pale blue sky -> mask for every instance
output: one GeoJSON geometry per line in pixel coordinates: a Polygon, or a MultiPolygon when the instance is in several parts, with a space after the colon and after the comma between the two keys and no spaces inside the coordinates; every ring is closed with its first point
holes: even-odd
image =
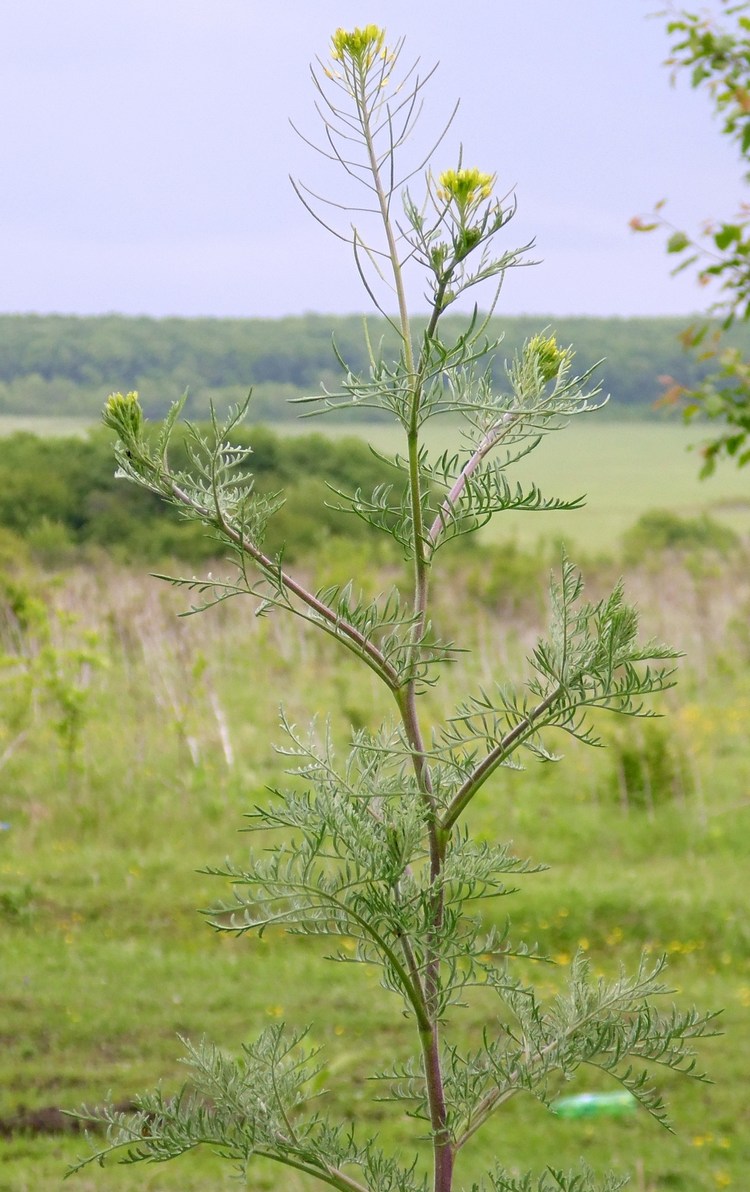
{"type": "Polygon", "coordinates": [[[686,79],[673,89],[663,63],[668,47],[663,20],[647,19],[660,0],[478,0],[467,6],[445,0],[213,0],[25,0],[4,7],[0,57],[0,311],[259,316],[368,309],[346,247],[327,238],[296,201],[288,181],[289,172],[332,194],[337,178],[290,130],[289,116],[308,133],[317,134],[308,62],[326,51],[332,30],[373,21],[385,26],[391,39],[406,35],[405,57],[441,64],[427,94],[426,128],[435,128],[459,95],[462,108],[435,166],[451,166],[461,139],[466,162],[497,173],[502,189],[515,188],[520,211],[506,233],[508,247],[535,236],[542,265],[509,276],[498,308],[501,313],[620,315],[686,313],[702,308],[708,297],[689,277],[671,280],[660,240],[629,233],[627,220],[664,196],[674,222],[693,227],[708,216],[730,214],[742,195],[739,164],[710,117],[706,99],[690,91],[686,79]]]}

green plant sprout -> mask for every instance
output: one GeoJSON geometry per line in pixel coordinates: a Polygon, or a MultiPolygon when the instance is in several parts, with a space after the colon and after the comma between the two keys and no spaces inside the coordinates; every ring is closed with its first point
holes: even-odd
{"type": "MultiPolygon", "coordinates": [[[[352,729],[349,754],[339,758],[331,725],[303,733],[283,718],[291,785],[249,816],[249,831],[263,833],[262,847],[246,865],[227,864],[208,870],[230,884],[233,892],[210,912],[216,930],[261,935],[269,927],[330,940],[334,960],[374,967],[413,1029],[413,1058],[372,1075],[414,1127],[414,1153],[386,1153],[364,1129],[329,1119],[316,1077],[322,1065],[304,1030],[272,1025],[233,1059],[210,1042],[186,1043],[190,1081],[173,1099],[158,1091],[140,1097],[137,1113],[85,1109],[80,1116],[107,1128],[106,1142],[74,1168],[116,1154],[125,1162],[165,1161],[203,1144],[234,1163],[244,1178],[256,1158],[274,1161],[342,1192],[454,1192],[465,1147],[507,1101],[526,1091],[548,1107],[582,1064],[603,1071],[661,1124],[667,1120],[662,1096],[649,1075],[652,1064],[701,1079],[693,1055],[694,1040],[713,1033],[712,1015],[655,1008],[653,998],[665,992],[661,964],[642,963],[635,975],[594,979],[582,953],[573,958],[566,991],[545,1000],[524,977],[524,967],[539,956],[505,930],[487,929],[480,912],[484,902],[510,895],[515,877],[541,868],[514,856],[507,845],[473,839],[466,812],[500,766],[522,771],[522,757],[552,764],[552,729],[596,746],[592,715],[603,709],[633,717],[653,715],[645,700],[673,685],[675,651],[654,642],[638,644],[636,612],[625,603],[621,585],[597,603],[585,600],[581,577],[566,556],[551,587],[551,631],[530,654],[531,679],[519,690],[503,682],[468,695],[441,721],[429,721],[441,669],[460,660],[458,645],[442,640],[430,619],[438,552],[506,509],[538,511],[578,506],[508,481],[508,469],[572,416],[602,404],[552,334],[535,335],[507,368],[507,386],[497,392],[488,367],[499,343],[488,341],[476,307],[454,342],[441,339],[441,316],[462,294],[489,281],[497,293],[508,269],[523,264],[526,249],[498,252],[495,241],[513,216],[514,202],[495,198],[496,177],[459,163],[435,176],[427,169],[419,200],[409,188],[427,162],[400,174],[401,149],[413,131],[426,81],[412,68],[400,74],[403,41],[391,48],[377,25],[333,35],[331,61],[313,74],[326,135],[322,150],[367,194],[356,209],[363,225],[345,232],[364,283],[379,311],[394,299],[400,351],[391,361],[371,347],[368,375],[345,372],[341,388],[311,400],[322,410],[351,406],[389,411],[404,432],[404,453],[386,461],[407,486],[336,494],[340,504],[397,541],[411,565],[411,590],[359,597],[354,583],[312,589],[264,547],[265,529],[282,501],[254,490],[250,448],[231,445],[245,406],[205,430],[192,426],[189,469],[172,470],[168,444],[181,407],[177,403],[156,435],[149,434],[136,393],[109,397],[104,422],[117,433],[119,474],[163,497],[206,526],[237,563],[232,579],[173,579],[193,595],[193,613],[241,594],[256,598],[259,614],[293,614],[327,635],[379,680],[392,712],[375,731],[352,729]],[[478,991],[497,1005],[478,1045],[463,1047],[456,1021],[478,991]],[[434,416],[460,421],[461,450],[432,459],[422,442],[423,426],[434,416]],[[429,318],[419,335],[413,331],[406,292],[415,274],[429,299],[429,318]]],[[[622,1177],[559,1170],[553,1159],[541,1174],[512,1174],[513,1155],[501,1155],[472,1192],[614,1192],[622,1177]]],[[[296,190],[319,218],[320,200],[299,184],[296,190]]]]}
{"type": "Polygon", "coordinates": [[[4,631],[0,639],[0,706],[2,717],[0,736],[0,769],[31,735],[39,731],[40,711],[51,713],[51,724],[64,755],[70,776],[80,767],[82,734],[89,715],[90,682],[91,672],[105,665],[96,634],[78,630],[76,617],[58,610],[54,611],[22,583],[4,581],[0,587],[0,602],[8,605],[3,610],[4,631]],[[73,645],[62,645],[61,639],[65,630],[72,633],[73,645]]]}

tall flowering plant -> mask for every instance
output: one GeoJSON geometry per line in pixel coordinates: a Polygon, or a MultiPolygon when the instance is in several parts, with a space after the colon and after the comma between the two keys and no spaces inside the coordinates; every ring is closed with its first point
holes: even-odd
{"type": "MultiPolygon", "coordinates": [[[[108,1136],[93,1158],[162,1161],[206,1144],[248,1176],[259,1157],[346,1192],[454,1192],[469,1142],[512,1098],[527,1091],[549,1108],[562,1084],[584,1064],[604,1071],[660,1122],[666,1110],[647,1073],[652,1062],[692,1074],[692,1041],[710,1031],[708,1016],[657,1009],[662,966],[643,963],[635,974],[593,981],[583,955],[572,960],[566,991],[547,1001],[527,978],[532,949],[485,923],[483,903],[510,895],[516,878],[537,868],[502,844],[473,838],[466,814],[501,766],[512,769],[523,784],[523,761],[553,763],[555,733],[597,744],[593,720],[600,711],[649,716],[648,699],[673,684],[673,650],[637,637],[637,618],[619,585],[603,601],[587,601],[579,573],[566,557],[551,587],[552,628],[531,653],[529,682],[516,690],[502,677],[434,718],[441,672],[460,658],[457,645],[441,640],[431,625],[432,594],[440,582],[438,553],[505,510],[541,511],[576,506],[509,481],[513,465],[551,431],[600,404],[586,377],[575,375],[573,351],[545,333],[529,339],[498,388],[489,367],[496,348],[475,310],[456,339],[442,336],[442,313],[471,288],[489,283],[497,291],[508,270],[523,263],[525,249],[498,249],[515,204],[496,197],[496,177],[460,163],[437,174],[401,167],[402,149],[413,131],[426,79],[400,70],[403,42],[391,47],[377,25],[333,35],[331,60],[313,75],[325,124],[324,151],[364,193],[356,225],[336,234],[349,241],[365,288],[399,334],[393,360],[372,350],[366,374],[345,368],[340,389],[311,399],[319,410],[359,407],[388,411],[403,434],[403,450],[388,462],[406,484],[338,494],[343,507],[397,541],[410,563],[411,584],[368,600],[350,585],[310,587],[264,547],[264,531],[280,502],[254,489],[249,449],[231,445],[241,408],[207,431],[192,427],[191,468],[180,472],[170,463],[169,444],[178,405],[154,437],[146,427],[136,393],[111,396],[104,421],[117,432],[119,472],[204,523],[237,560],[230,580],[173,580],[200,595],[204,607],[238,595],[257,600],[260,612],[299,617],[377,679],[390,712],[375,729],[351,729],[347,756],[337,756],[330,733],[302,733],[284,721],[295,783],[250,815],[250,829],[276,839],[245,864],[228,863],[213,870],[232,890],[211,916],[217,930],[252,936],[273,927],[326,940],[331,959],[376,968],[395,1009],[413,1028],[413,1055],[404,1062],[385,1057],[376,1085],[415,1126],[415,1154],[388,1153],[363,1122],[332,1121],[315,1079],[322,1062],[301,1028],[272,1025],[233,1058],[210,1042],[186,1043],[190,1080],[175,1098],[145,1094],[132,1115],[106,1109],[85,1115],[107,1126],[108,1136]],[[425,423],[446,416],[460,424],[460,450],[434,459],[422,442],[425,423]],[[479,992],[496,1003],[479,1045],[462,1045],[461,1014],[479,992]],[[416,333],[409,314],[409,288],[415,275],[431,303],[425,327],[416,333]]],[[[502,1156],[473,1190],[611,1192],[622,1180],[559,1170],[552,1157],[542,1174],[510,1175],[502,1156]]],[[[298,183],[303,201],[326,223],[315,195],[298,183]]]]}

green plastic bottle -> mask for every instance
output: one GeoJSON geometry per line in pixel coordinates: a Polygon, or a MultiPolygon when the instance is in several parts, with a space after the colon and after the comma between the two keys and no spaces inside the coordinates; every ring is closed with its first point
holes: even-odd
{"type": "Polygon", "coordinates": [[[609,1093],[585,1093],[559,1099],[552,1103],[551,1109],[557,1116],[569,1119],[602,1116],[619,1116],[633,1113],[637,1107],[637,1100],[628,1091],[616,1091],[609,1093]]]}

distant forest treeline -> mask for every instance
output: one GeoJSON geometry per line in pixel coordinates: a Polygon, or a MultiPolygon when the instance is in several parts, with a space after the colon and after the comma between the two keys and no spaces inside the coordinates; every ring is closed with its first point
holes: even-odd
{"type": "MultiPolygon", "coordinates": [[[[162,416],[173,401],[189,388],[188,414],[194,418],[205,417],[212,400],[220,409],[254,391],[252,419],[274,421],[294,418],[301,412],[288,399],[319,391],[321,383],[334,390],[341,375],[331,341],[355,373],[365,369],[367,356],[362,317],[309,315],[279,319],[206,319],[0,315],[0,415],[97,416],[109,391],[137,389],[149,416],[162,416]]],[[[576,346],[576,370],[582,372],[606,357],[599,374],[604,390],[612,395],[611,414],[643,412],[657,399],[664,386],[659,378],[670,375],[691,386],[699,379],[699,365],[682,349],[678,336],[687,321],[675,318],[604,319],[524,317],[493,318],[487,332],[491,336],[505,335],[494,365],[498,386],[503,382],[504,364],[527,337],[549,326],[562,344],[576,346]]],[[[383,337],[385,352],[395,351],[395,335],[383,319],[368,319],[368,333],[375,344],[383,337]]],[[[455,316],[444,319],[445,332],[465,326],[465,319],[455,316]]]]}
{"type": "MultiPolygon", "coordinates": [[[[3,439],[0,454],[0,576],[7,561],[19,562],[27,548],[38,559],[54,566],[89,557],[91,551],[104,550],[122,561],[160,562],[172,556],[198,561],[225,553],[202,525],[185,522],[179,511],[151,493],[115,477],[112,433],[98,426],[84,439],[69,439],[18,432],[3,439]]],[[[353,437],[334,439],[324,435],[283,436],[262,425],[251,430],[237,427],[232,442],[253,445],[253,472],[256,491],[267,494],[284,493],[285,503],[273,516],[264,543],[273,554],[283,547],[286,559],[317,551],[331,541],[346,539],[348,552],[365,534],[371,552],[376,533],[354,517],[342,517],[335,507],[338,503],[329,486],[352,493],[359,487],[369,494],[378,484],[393,483],[400,492],[402,478],[373,455],[364,440],[353,437]]],[[[189,436],[183,426],[176,427],[169,458],[176,470],[190,466],[187,448],[189,436]]]]}

